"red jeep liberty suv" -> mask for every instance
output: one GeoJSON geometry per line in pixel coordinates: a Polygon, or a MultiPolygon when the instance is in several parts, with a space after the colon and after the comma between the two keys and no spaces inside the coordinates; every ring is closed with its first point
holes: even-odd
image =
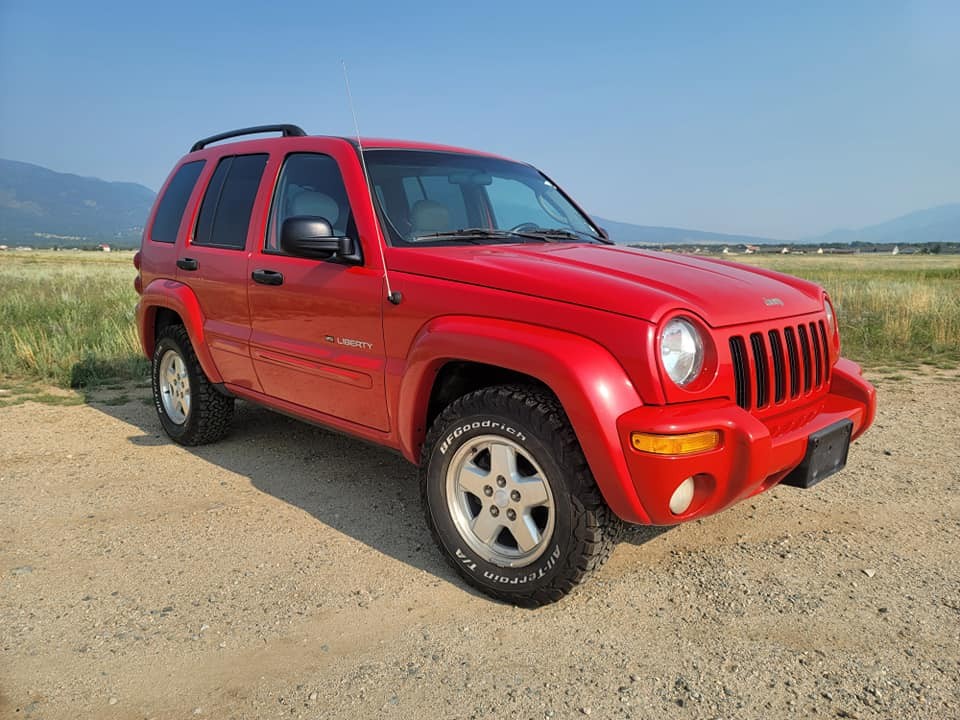
{"type": "Polygon", "coordinates": [[[294,125],[242,129],[198,141],[174,168],[154,203],[137,256],[138,324],[143,351],[152,361],[153,392],[160,421],[168,436],[185,446],[211,442],[225,436],[237,397],[394,449],[419,467],[425,516],[441,552],[467,582],[493,597],[531,607],[558,600],[607,559],[623,523],[669,525],[712,514],[779,483],[808,487],[844,466],[849,445],[875,418],[875,392],[856,364],[841,357],[836,316],[822,287],[789,276],[728,262],[618,247],[550,178],[529,165],[478,152],[423,143],[310,136],[294,125]],[[274,130],[280,137],[233,140],[274,130]]]}

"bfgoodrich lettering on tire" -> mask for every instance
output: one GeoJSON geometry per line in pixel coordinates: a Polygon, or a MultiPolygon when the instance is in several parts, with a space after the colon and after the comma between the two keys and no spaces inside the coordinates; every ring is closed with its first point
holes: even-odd
{"type": "Polygon", "coordinates": [[[213,442],[222,438],[229,430],[234,404],[233,399],[222,394],[209,382],[200,365],[187,333],[182,325],[171,325],[162,329],[159,333],[152,361],[152,382],[155,407],[164,430],[173,440],[182,445],[199,445],[213,442]]]}
{"type": "Polygon", "coordinates": [[[559,600],[607,559],[615,543],[617,522],[600,495],[572,429],[557,399],[544,390],[521,386],[500,386],[482,389],[457,399],[438,416],[426,438],[421,459],[421,489],[428,525],[447,560],[469,584],[498,599],[524,606],[537,606],[559,600]]]}

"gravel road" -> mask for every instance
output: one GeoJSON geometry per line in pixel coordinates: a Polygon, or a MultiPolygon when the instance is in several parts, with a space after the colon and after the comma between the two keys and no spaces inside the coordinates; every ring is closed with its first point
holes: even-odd
{"type": "Polygon", "coordinates": [[[467,590],[444,564],[424,528],[413,467],[388,452],[242,404],[233,435],[221,444],[188,451],[165,440],[143,389],[126,402],[61,407],[30,403],[0,409],[0,717],[19,718],[656,718],[960,718],[960,415],[960,382],[955,372],[879,382],[881,401],[876,427],[852,448],[849,468],[808,492],[781,487],[712,518],[660,532],[638,532],[620,546],[602,572],[561,603],[531,612],[497,604],[467,590]]]}

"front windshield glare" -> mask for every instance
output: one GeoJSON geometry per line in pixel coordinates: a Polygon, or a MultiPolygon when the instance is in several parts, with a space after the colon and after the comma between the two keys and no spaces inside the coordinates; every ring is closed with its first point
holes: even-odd
{"type": "Polygon", "coordinates": [[[570,242],[599,240],[597,230],[550,181],[532,167],[500,159],[459,153],[404,150],[367,150],[364,154],[374,192],[385,219],[392,245],[404,245],[431,242],[451,244],[461,242],[527,242],[539,239],[570,242]]]}

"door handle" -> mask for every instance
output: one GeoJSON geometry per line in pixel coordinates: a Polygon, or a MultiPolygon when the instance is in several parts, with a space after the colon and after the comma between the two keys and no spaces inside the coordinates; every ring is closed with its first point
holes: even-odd
{"type": "Polygon", "coordinates": [[[196,271],[198,268],[198,260],[191,258],[181,258],[176,261],[177,267],[183,270],[188,271],[196,271]]]}
{"type": "Polygon", "coordinates": [[[259,269],[253,271],[251,274],[252,279],[259,284],[279,286],[283,284],[283,276],[281,272],[265,269],[259,269]]]}

